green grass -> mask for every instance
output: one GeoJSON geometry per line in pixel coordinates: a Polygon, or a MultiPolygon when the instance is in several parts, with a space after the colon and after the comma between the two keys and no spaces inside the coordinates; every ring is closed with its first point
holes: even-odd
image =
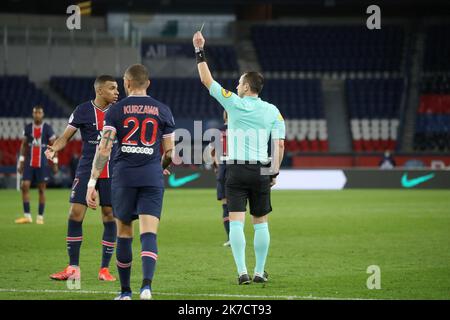
{"type": "MultiPolygon", "coordinates": [[[[223,230],[220,204],[215,199],[215,190],[166,190],[163,212],[158,238],[159,258],[153,284],[154,299],[241,299],[245,295],[259,299],[266,297],[270,299],[291,297],[389,299],[450,299],[450,191],[357,190],[335,191],[273,191],[273,212],[270,216],[271,245],[266,268],[270,275],[267,285],[237,286],[236,271],[230,248],[221,247],[226,237],[223,230]],[[381,290],[368,290],[366,286],[367,275],[366,270],[369,265],[378,265],[381,269],[381,290]]],[[[83,226],[84,238],[81,253],[82,283],[80,293],[68,290],[65,283],[49,280],[49,274],[60,270],[67,264],[66,237],[69,190],[47,190],[46,225],[14,225],[13,220],[21,215],[21,194],[11,190],[0,190],[0,299],[112,299],[120,284],[99,282],[96,278],[100,262],[102,226],[99,211],[89,211],[83,226]]],[[[132,274],[132,288],[137,292],[142,278],[137,231],[133,245],[134,259],[132,274]]],[[[247,265],[250,272],[254,268],[253,229],[247,216],[245,231],[247,240],[247,265]]],[[[31,190],[33,219],[37,210],[37,191],[31,190]]],[[[111,271],[118,274],[114,265],[111,271]]]]}

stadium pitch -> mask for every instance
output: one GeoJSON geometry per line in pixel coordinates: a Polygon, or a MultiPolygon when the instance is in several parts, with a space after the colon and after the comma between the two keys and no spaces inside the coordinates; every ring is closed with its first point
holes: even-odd
{"type": "MultiPolygon", "coordinates": [[[[269,273],[269,283],[238,286],[235,267],[230,248],[221,246],[225,239],[222,221],[221,205],[215,199],[215,190],[166,190],[162,218],[158,238],[159,256],[153,286],[155,299],[433,299],[450,299],[450,191],[388,190],[301,191],[274,191],[272,201],[274,210],[269,219],[271,243],[266,269],[269,273]],[[367,268],[372,265],[379,266],[381,273],[381,289],[368,289],[366,283],[371,274],[367,273],[367,268]]],[[[0,299],[112,299],[119,290],[119,282],[107,283],[96,280],[100,264],[102,226],[99,212],[89,210],[83,226],[84,233],[80,259],[82,280],[80,290],[70,290],[65,283],[50,280],[49,275],[65,267],[68,261],[65,240],[66,236],[69,190],[48,190],[44,225],[15,225],[13,220],[21,215],[22,205],[19,192],[11,190],[1,190],[0,198],[0,299]]],[[[140,286],[141,264],[139,253],[140,243],[136,233],[133,245],[132,289],[137,293],[140,286]]],[[[253,230],[248,215],[245,228],[247,244],[247,266],[252,274],[254,265],[253,230]]],[[[35,222],[37,206],[37,193],[33,189],[31,206],[35,222]]],[[[113,256],[111,272],[118,276],[113,256]]]]}

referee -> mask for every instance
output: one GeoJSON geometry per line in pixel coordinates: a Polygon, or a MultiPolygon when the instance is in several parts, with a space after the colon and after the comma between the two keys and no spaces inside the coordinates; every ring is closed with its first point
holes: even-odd
{"type": "Polygon", "coordinates": [[[272,210],[270,198],[270,188],[275,184],[284,151],[285,126],[284,121],[277,107],[260,99],[258,96],[262,89],[264,80],[261,74],[257,72],[246,72],[240,77],[237,89],[237,95],[223,88],[213,79],[205,59],[204,46],[205,40],[199,30],[193,37],[193,43],[196,55],[198,69],[201,81],[209,90],[210,95],[214,97],[224,108],[228,114],[228,132],[227,147],[228,153],[226,179],[226,190],[228,205],[230,225],[229,237],[233,255],[237,267],[239,284],[247,284],[251,282],[247,269],[245,259],[245,247],[244,224],[247,200],[248,200],[254,228],[254,246],[256,262],[253,277],[253,282],[262,283],[266,282],[268,276],[264,269],[270,242],[270,236],[268,226],[268,215],[272,210]],[[272,140],[272,167],[269,171],[268,144],[270,136],[272,140]]]}

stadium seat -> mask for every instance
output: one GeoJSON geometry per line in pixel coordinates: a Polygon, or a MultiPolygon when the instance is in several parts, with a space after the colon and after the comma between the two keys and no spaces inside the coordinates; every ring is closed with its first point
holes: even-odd
{"type": "Polygon", "coordinates": [[[404,79],[351,79],[346,81],[346,93],[349,109],[350,125],[353,141],[353,147],[354,151],[384,151],[386,146],[393,146],[388,141],[397,139],[399,122],[398,118],[404,85],[404,79]]]}
{"type": "Polygon", "coordinates": [[[251,37],[258,56],[259,61],[264,71],[275,72],[275,71],[298,72],[336,72],[341,73],[350,71],[368,73],[380,71],[387,72],[401,71],[402,67],[402,59],[404,50],[405,32],[400,26],[383,26],[383,29],[369,33],[357,26],[254,26],[251,30],[251,37]]]}
{"type": "Polygon", "coordinates": [[[34,106],[40,104],[44,106],[44,110],[47,118],[62,117],[67,116],[61,107],[57,106],[54,102],[31,82],[30,82],[26,76],[0,76],[0,117],[30,117],[34,106]]]}

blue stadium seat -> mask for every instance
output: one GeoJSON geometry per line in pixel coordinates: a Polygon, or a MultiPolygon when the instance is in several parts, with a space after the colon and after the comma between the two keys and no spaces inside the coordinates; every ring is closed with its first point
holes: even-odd
{"type": "Polygon", "coordinates": [[[401,27],[393,26],[383,26],[382,30],[370,31],[358,26],[254,26],[251,30],[251,36],[263,71],[307,71],[318,72],[333,71],[337,72],[350,71],[362,71],[366,72],[383,71],[401,71],[404,41],[404,32],[401,27]]]}
{"type": "Polygon", "coordinates": [[[31,82],[30,82],[26,76],[0,76],[0,117],[31,117],[33,107],[38,104],[42,104],[44,107],[45,115],[50,118],[63,117],[67,116],[64,112],[62,108],[57,105],[47,96],[31,82]]]}

